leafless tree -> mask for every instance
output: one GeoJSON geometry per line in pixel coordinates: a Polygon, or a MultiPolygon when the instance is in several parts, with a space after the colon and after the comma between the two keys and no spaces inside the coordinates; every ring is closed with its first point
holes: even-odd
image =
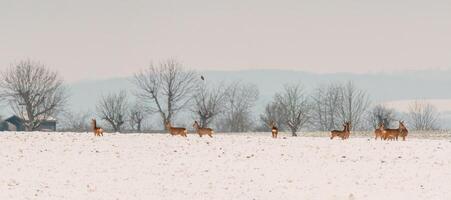
{"type": "Polygon", "coordinates": [[[161,117],[163,127],[168,122],[170,122],[175,114],[183,109],[187,106],[191,99],[192,94],[195,90],[199,83],[199,78],[194,71],[185,70],[181,63],[174,59],[170,59],[163,61],[157,66],[152,64],[146,69],[134,75],[133,83],[138,87],[137,97],[144,100],[148,105],[147,107],[154,112],[158,112],[161,117]]]}
{"type": "Polygon", "coordinates": [[[222,114],[222,118],[218,122],[219,129],[223,131],[232,132],[242,132],[249,131],[252,127],[253,123],[252,118],[252,109],[256,102],[258,98],[259,93],[258,89],[255,85],[251,84],[244,84],[241,82],[235,82],[229,86],[226,94],[225,103],[225,108],[222,114]]]}
{"type": "Polygon", "coordinates": [[[208,126],[224,109],[225,98],[227,91],[227,87],[222,83],[217,86],[215,85],[209,85],[203,84],[197,88],[194,94],[194,105],[192,111],[196,116],[196,119],[199,118],[200,126],[204,128],[208,126]]]}
{"type": "Polygon", "coordinates": [[[8,101],[15,114],[24,120],[26,130],[31,131],[36,130],[40,125],[41,121],[57,115],[64,107],[68,99],[67,90],[63,85],[64,83],[62,79],[58,73],[51,70],[41,63],[29,60],[21,61],[17,64],[12,66],[1,74],[0,83],[0,97],[8,101]]]}
{"type": "Polygon", "coordinates": [[[137,132],[141,132],[142,130],[142,125],[143,121],[146,117],[147,116],[146,112],[146,108],[140,103],[136,101],[130,109],[129,114],[129,123],[132,130],[137,132]]]}
{"type": "Polygon", "coordinates": [[[285,85],[283,93],[277,93],[275,96],[276,101],[283,109],[287,120],[285,124],[291,131],[293,136],[297,136],[297,131],[301,129],[310,120],[311,114],[311,106],[308,96],[305,92],[301,84],[295,84],[291,85],[285,85]]]}
{"type": "Polygon", "coordinates": [[[340,87],[343,100],[340,106],[339,114],[341,121],[345,122],[346,121],[351,123],[351,128],[355,129],[356,128],[362,128],[363,124],[363,119],[366,111],[370,104],[369,98],[365,91],[357,88],[352,82],[349,82],[344,85],[340,87]]]}
{"type": "Polygon", "coordinates": [[[91,124],[90,113],[88,112],[63,112],[61,119],[59,123],[59,130],[63,131],[80,132],[87,132],[91,130],[91,124]]]}
{"type": "Polygon", "coordinates": [[[285,125],[287,120],[285,115],[284,108],[277,102],[274,101],[267,104],[264,111],[260,116],[260,120],[262,124],[261,126],[262,130],[267,130],[272,122],[274,122],[278,128],[280,130],[284,130],[285,125]]]}
{"type": "Polygon", "coordinates": [[[416,101],[409,106],[409,110],[408,114],[409,120],[413,129],[418,130],[424,131],[435,130],[439,129],[439,113],[438,113],[436,108],[431,104],[426,102],[416,101]]]}
{"type": "Polygon", "coordinates": [[[338,83],[331,83],[327,85],[321,85],[316,88],[312,96],[312,102],[313,100],[312,109],[312,124],[315,130],[324,131],[329,131],[335,129],[343,124],[339,115],[340,108],[343,101],[342,90],[342,85],[338,83]]]}
{"type": "Polygon", "coordinates": [[[102,119],[108,122],[112,126],[113,131],[117,132],[121,132],[121,126],[125,123],[128,110],[127,95],[125,91],[121,91],[118,93],[111,93],[107,95],[102,97],[97,107],[97,115],[102,119]]]}
{"type": "Polygon", "coordinates": [[[381,104],[379,104],[375,106],[368,112],[367,120],[369,124],[369,126],[373,129],[379,128],[379,124],[383,123],[386,128],[387,128],[391,127],[392,123],[396,121],[395,110],[387,107],[381,104]]]}

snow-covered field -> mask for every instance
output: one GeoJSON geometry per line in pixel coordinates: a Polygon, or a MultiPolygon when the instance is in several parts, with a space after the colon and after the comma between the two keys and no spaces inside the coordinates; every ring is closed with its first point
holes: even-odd
{"type": "Polygon", "coordinates": [[[249,200],[256,199],[378,199],[413,199],[442,200],[451,199],[451,139],[446,137],[435,139],[421,139],[409,137],[407,141],[393,141],[389,142],[377,141],[368,137],[352,137],[346,141],[329,139],[325,137],[291,137],[284,135],[278,139],[272,139],[269,134],[247,134],[217,135],[213,138],[203,138],[190,134],[188,138],[174,137],[164,134],[107,134],[103,137],[97,137],[84,133],[0,133],[0,199],[99,199],[112,200],[143,199],[154,200],[167,199],[180,200],[203,199],[249,200]]]}

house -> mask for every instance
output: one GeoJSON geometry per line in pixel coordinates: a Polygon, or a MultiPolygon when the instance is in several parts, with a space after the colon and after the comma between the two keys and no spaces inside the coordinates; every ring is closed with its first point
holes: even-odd
{"type": "MultiPolygon", "coordinates": [[[[0,122],[0,131],[25,131],[26,129],[24,125],[24,120],[21,118],[15,115],[12,116],[0,122]]],[[[53,118],[47,118],[49,119],[42,120],[40,126],[35,130],[38,131],[56,131],[56,120],[53,118]]]]}

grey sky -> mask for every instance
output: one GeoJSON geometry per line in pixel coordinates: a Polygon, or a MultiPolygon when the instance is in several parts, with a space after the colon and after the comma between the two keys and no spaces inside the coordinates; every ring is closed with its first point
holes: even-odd
{"type": "Polygon", "coordinates": [[[89,0],[44,0],[34,1],[0,0],[0,70],[23,58],[37,59],[58,70],[70,81],[129,75],[141,68],[145,67],[150,61],[175,56],[194,69],[235,69],[280,68],[322,72],[352,71],[365,72],[412,69],[451,68],[451,0],[395,0],[361,1],[350,0],[330,1],[314,0],[272,1],[254,0],[224,1],[204,0],[177,1],[163,0],[159,1],[89,0]]]}

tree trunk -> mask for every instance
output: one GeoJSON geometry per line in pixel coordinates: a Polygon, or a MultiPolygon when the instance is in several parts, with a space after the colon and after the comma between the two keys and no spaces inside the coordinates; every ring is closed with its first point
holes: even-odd
{"type": "Polygon", "coordinates": [[[298,136],[296,132],[297,132],[297,129],[295,128],[291,128],[292,135],[293,137],[297,137],[298,136]]]}
{"type": "Polygon", "coordinates": [[[202,128],[206,128],[208,126],[207,122],[208,118],[203,116],[202,115],[200,121],[200,125],[202,128]]]}
{"type": "MultiPolygon", "coordinates": [[[[166,124],[171,122],[169,121],[171,120],[164,118],[163,120],[163,124],[164,130],[168,130],[166,124]]],[[[172,124],[171,123],[171,125],[172,125],[172,124]]]]}

